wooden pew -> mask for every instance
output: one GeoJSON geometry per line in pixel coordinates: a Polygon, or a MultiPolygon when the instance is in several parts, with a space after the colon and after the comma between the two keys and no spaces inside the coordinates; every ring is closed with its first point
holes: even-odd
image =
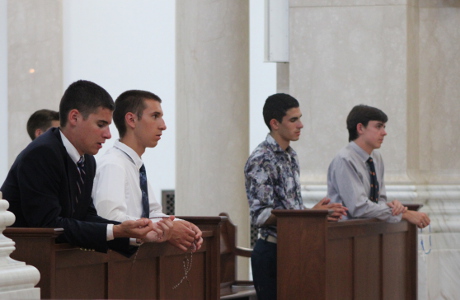
{"type": "Polygon", "coordinates": [[[221,223],[220,256],[221,263],[220,274],[221,299],[250,299],[250,297],[255,297],[256,293],[252,281],[247,281],[237,280],[237,258],[238,256],[250,258],[252,253],[251,249],[236,246],[237,238],[237,227],[232,223],[228,214],[221,212],[219,216],[226,217],[226,221],[221,223]]]}
{"type": "MultiPolygon", "coordinates": [[[[364,220],[352,220],[335,223],[327,222],[327,211],[304,210],[300,211],[284,210],[273,210],[277,218],[278,241],[277,245],[278,299],[310,299],[319,300],[326,299],[330,300],[337,299],[375,299],[402,300],[417,299],[417,233],[415,225],[402,221],[398,223],[388,223],[374,219],[364,220]]],[[[418,210],[419,206],[411,205],[409,209],[418,210]]]]}
{"type": "MultiPolygon", "coordinates": [[[[237,280],[236,276],[237,272],[236,263],[237,256],[250,258],[252,251],[253,250],[236,246],[237,228],[231,221],[227,213],[222,213],[219,215],[222,219],[220,225],[219,236],[220,244],[219,274],[220,290],[220,299],[255,299],[255,290],[252,281],[245,281],[237,280]]],[[[206,226],[200,218],[196,218],[188,217],[188,220],[200,226],[200,228],[207,228],[206,226]]]]}
{"type": "Polygon", "coordinates": [[[111,250],[107,254],[88,251],[66,244],[55,244],[55,238],[62,233],[62,229],[46,228],[7,228],[3,234],[16,242],[16,249],[10,257],[34,266],[40,271],[41,277],[38,286],[41,290],[41,298],[54,298],[105,299],[109,298],[164,299],[218,299],[220,295],[219,285],[220,245],[220,229],[221,217],[200,217],[201,221],[206,229],[202,228],[204,241],[201,249],[192,255],[192,266],[186,278],[178,287],[174,288],[184,276],[184,259],[190,259],[190,254],[186,254],[167,243],[158,244],[154,243],[143,244],[138,251],[137,255],[127,258],[111,250]]]}

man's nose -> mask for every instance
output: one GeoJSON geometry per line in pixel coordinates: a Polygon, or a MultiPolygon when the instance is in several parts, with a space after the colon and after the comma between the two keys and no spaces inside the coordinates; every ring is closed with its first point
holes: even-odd
{"type": "Polygon", "coordinates": [[[110,127],[109,129],[108,125],[106,129],[103,133],[103,137],[106,139],[110,139],[111,137],[110,127]]]}

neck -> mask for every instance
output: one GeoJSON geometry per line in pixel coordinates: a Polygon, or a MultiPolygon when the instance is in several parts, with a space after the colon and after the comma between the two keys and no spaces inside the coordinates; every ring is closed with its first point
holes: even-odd
{"type": "Polygon", "coordinates": [[[71,129],[70,131],[70,128],[66,126],[67,127],[59,128],[59,129],[62,133],[69,141],[75,148],[81,157],[82,156],[85,154],[76,146],[76,138],[73,133],[71,129]]]}
{"type": "Polygon", "coordinates": [[[286,150],[290,145],[290,141],[287,141],[281,138],[276,132],[272,131],[270,134],[275,140],[282,149],[286,151],[286,150]]]}
{"type": "Polygon", "coordinates": [[[125,135],[124,137],[120,138],[120,142],[124,143],[126,145],[135,151],[139,156],[139,157],[143,157],[142,156],[145,151],[145,147],[142,146],[138,144],[136,139],[133,137],[129,135],[125,135]]]}
{"type": "Polygon", "coordinates": [[[354,140],[354,142],[362,149],[367,153],[370,155],[371,155],[371,154],[374,149],[359,139],[354,140]]]}

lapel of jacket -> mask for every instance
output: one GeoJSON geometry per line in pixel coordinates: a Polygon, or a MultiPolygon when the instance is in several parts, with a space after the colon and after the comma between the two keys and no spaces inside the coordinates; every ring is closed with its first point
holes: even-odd
{"type": "Polygon", "coordinates": [[[76,165],[71,158],[68,153],[62,142],[60,134],[59,129],[55,128],[53,133],[54,133],[59,142],[60,147],[63,161],[66,169],[67,179],[68,195],[68,199],[61,199],[61,205],[65,210],[64,214],[67,216],[72,216],[75,214],[77,207],[76,203],[77,191],[78,190],[77,185],[77,181],[78,171],[76,165]]]}

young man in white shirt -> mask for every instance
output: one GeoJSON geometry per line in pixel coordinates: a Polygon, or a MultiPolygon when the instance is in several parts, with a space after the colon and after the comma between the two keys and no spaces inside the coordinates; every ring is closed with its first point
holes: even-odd
{"type": "Polygon", "coordinates": [[[409,211],[397,200],[387,201],[384,179],[384,166],[382,158],[379,152],[375,150],[380,148],[387,133],[386,129],[387,115],[379,109],[364,105],[357,105],[350,112],[347,118],[347,128],[349,132],[349,144],[340,150],[329,166],[327,179],[328,185],[328,196],[332,202],[341,203],[348,208],[348,218],[376,218],[390,222],[398,222],[403,218],[421,228],[429,226],[430,220],[425,213],[414,211],[409,211]]]}
{"type": "MultiPolygon", "coordinates": [[[[121,94],[115,101],[114,122],[119,132],[120,139],[99,159],[92,193],[96,209],[100,215],[110,219],[119,221],[130,220],[136,220],[141,217],[156,218],[163,216],[161,204],[157,202],[145,174],[142,180],[141,174],[145,169],[141,158],[146,149],[155,147],[161,138],[162,133],[166,128],[161,105],[161,99],[156,95],[150,92],[137,90],[130,90],[121,94]],[[140,187],[144,181],[144,190],[140,187]]],[[[199,249],[202,243],[201,232],[195,224],[182,220],[174,220],[169,242],[184,251],[199,249]]]]}

